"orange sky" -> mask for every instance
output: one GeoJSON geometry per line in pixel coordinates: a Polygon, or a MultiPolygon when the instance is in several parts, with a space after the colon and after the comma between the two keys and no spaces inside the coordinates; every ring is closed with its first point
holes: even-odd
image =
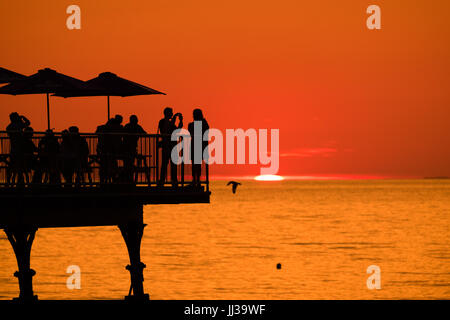
{"type": "MultiPolygon", "coordinates": [[[[202,107],[210,125],[216,128],[280,128],[280,175],[357,175],[406,177],[413,176],[450,175],[450,1],[395,1],[329,0],[319,1],[279,0],[275,1],[233,0],[222,1],[200,0],[173,1],[55,0],[26,1],[17,0],[0,2],[0,66],[25,74],[31,74],[46,66],[86,81],[101,72],[109,71],[167,93],[167,96],[151,96],[111,99],[112,114],[137,114],[147,131],[155,131],[164,106],[173,106],[175,110],[185,114],[186,122],[191,121],[191,110],[198,106],[202,107]],[[372,4],[380,5],[382,12],[382,30],[370,31],[365,27],[366,7],[372,4]],[[66,7],[75,3],[81,7],[82,30],[66,29],[66,7]]],[[[106,97],[65,99],[51,98],[52,126],[60,130],[76,123],[82,131],[93,131],[106,117],[106,97]]],[[[6,128],[9,112],[16,111],[29,117],[35,130],[46,129],[44,95],[16,96],[0,95],[0,128],[6,128]]],[[[215,175],[257,175],[260,166],[225,166],[212,169],[215,175]]]]}

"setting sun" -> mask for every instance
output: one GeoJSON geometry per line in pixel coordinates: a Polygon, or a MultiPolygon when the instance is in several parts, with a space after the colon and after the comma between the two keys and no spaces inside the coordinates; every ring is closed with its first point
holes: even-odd
{"type": "Polygon", "coordinates": [[[276,175],[259,175],[261,176],[256,176],[254,179],[258,181],[279,181],[284,180],[284,177],[276,175]]]}

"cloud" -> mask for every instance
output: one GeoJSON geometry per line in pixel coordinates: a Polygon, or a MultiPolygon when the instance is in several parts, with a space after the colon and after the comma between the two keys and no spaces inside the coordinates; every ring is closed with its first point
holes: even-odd
{"type": "Polygon", "coordinates": [[[328,147],[320,147],[316,148],[304,148],[294,149],[288,152],[282,153],[281,152],[280,157],[299,158],[321,157],[331,157],[335,155],[338,151],[336,148],[328,147]]]}

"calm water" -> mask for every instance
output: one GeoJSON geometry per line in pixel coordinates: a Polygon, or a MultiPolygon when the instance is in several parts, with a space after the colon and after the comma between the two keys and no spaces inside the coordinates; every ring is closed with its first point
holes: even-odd
{"type": "MultiPolygon", "coordinates": [[[[212,186],[211,205],[163,205],[146,207],[144,220],[147,224],[142,245],[142,260],[147,266],[144,273],[146,292],[150,293],[152,299],[385,299],[450,298],[450,181],[441,180],[407,181],[324,181],[244,182],[234,196],[224,181],[215,181],[212,186]],[[373,263],[381,268],[381,290],[368,290],[366,286],[366,268],[373,263]],[[277,262],[282,264],[282,270],[275,269],[277,262]]],[[[127,250],[117,227],[98,227],[94,228],[38,229],[33,246],[31,263],[37,274],[34,278],[34,288],[40,299],[122,299],[129,289],[129,273],[124,268],[128,263],[127,250]],[[65,284],[68,276],[65,272],[68,265],[79,265],[82,273],[81,290],[68,290],[65,284]]],[[[17,279],[11,275],[18,269],[10,245],[3,232],[0,236],[0,299],[9,299],[18,295],[17,279]]]]}

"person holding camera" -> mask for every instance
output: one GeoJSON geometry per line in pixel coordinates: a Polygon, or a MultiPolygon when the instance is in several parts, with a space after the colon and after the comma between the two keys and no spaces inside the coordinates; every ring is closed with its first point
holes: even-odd
{"type": "Polygon", "coordinates": [[[171,181],[173,186],[177,187],[178,183],[177,178],[177,166],[171,160],[171,152],[174,146],[176,146],[177,142],[171,140],[171,136],[174,131],[178,129],[183,127],[183,117],[181,113],[173,114],[173,109],[169,107],[164,109],[164,117],[159,121],[157,133],[162,135],[161,139],[158,143],[158,147],[162,149],[162,157],[160,178],[158,184],[158,185],[163,186],[166,180],[168,163],[170,162],[171,181]],[[179,118],[178,125],[176,125],[176,119],[179,118]]]}
{"type": "Polygon", "coordinates": [[[24,115],[20,115],[16,112],[10,113],[10,124],[6,128],[7,133],[10,139],[10,148],[9,163],[7,173],[7,180],[9,184],[10,180],[14,180],[14,176],[18,176],[18,183],[23,183],[25,145],[24,130],[30,126],[30,122],[24,115]]]}
{"type": "Polygon", "coordinates": [[[21,137],[24,130],[26,128],[30,126],[30,122],[25,116],[21,115],[20,115],[16,112],[14,112],[10,114],[10,123],[6,128],[7,133],[11,140],[11,144],[15,144],[14,143],[17,139],[21,137]]]}

